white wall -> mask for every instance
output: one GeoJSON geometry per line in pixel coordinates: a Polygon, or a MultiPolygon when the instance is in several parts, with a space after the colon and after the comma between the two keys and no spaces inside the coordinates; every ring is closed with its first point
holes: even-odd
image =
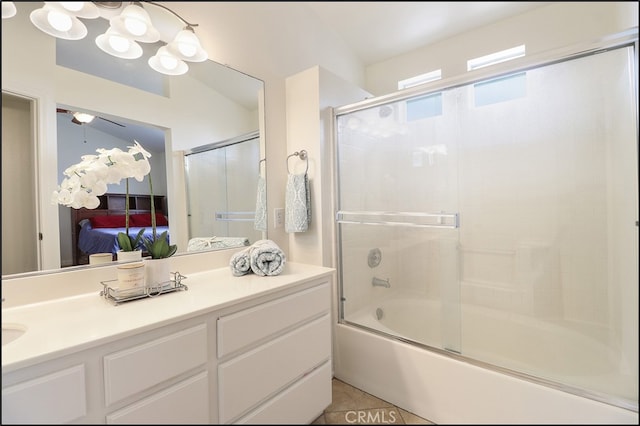
{"type": "MultiPolygon", "coordinates": [[[[297,262],[328,266],[333,264],[333,216],[332,201],[333,197],[331,160],[332,156],[330,129],[331,116],[327,112],[328,107],[362,100],[369,94],[321,67],[314,67],[290,77],[286,81],[287,119],[287,156],[306,149],[308,157],[308,175],[310,183],[312,219],[308,231],[289,234],[289,258],[297,262]]],[[[306,162],[294,156],[287,163],[285,155],[284,168],[289,164],[289,173],[298,174],[305,172],[306,162]]]]}
{"type": "Polygon", "coordinates": [[[576,43],[597,40],[607,35],[638,26],[638,2],[558,2],[477,29],[372,65],[366,68],[366,89],[378,96],[396,91],[398,81],[438,69],[442,69],[442,79],[463,75],[466,71],[467,60],[520,45],[525,43],[527,57],[576,43]]]}
{"type": "Polygon", "coordinates": [[[12,122],[12,126],[2,125],[2,205],[17,207],[2,212],[2,274],[9,274],[18,273],[37,269],[39,264],[38,228],[33,226],[36,221],[36,198],[31,189],[35,184],[35,153],[30,123],[32,118],[32,105],[29,100],[3,93],[2,98],[2,124],[12,122]]]}

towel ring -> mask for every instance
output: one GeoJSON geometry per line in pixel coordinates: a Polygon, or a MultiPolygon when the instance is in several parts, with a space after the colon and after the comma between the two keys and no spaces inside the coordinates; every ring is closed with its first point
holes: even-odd
{"type": "Polygon", "coordinates": [[[308,160],[307,151],[305,150],[300,150],[302,151],[297,151],[287,157],[287,169],[288,173],[291,173],[289,169],[289,158],[293,156],[297,156],[302,160],[306,160],[306,164],[305,175],[308,171],[309,164],[308,160]]]}

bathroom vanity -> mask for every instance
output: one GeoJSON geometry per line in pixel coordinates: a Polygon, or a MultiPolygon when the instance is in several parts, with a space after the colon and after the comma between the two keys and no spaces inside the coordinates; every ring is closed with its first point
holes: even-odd
{"type": "Polygon", "coordinates": [[[2,423],[165,423],[172,424],[207,423],[310,423],[331,403],[331,299],[334,269],[289,262],[279,276],[263,277],[253,274],[235,278],[227,267],[185,275],[186,290],[116,305],[99,295],[99,286],[92,292],[3,309],[2,325],[17,324],[26,328],[24,334],[2,347],[2,423]]]}

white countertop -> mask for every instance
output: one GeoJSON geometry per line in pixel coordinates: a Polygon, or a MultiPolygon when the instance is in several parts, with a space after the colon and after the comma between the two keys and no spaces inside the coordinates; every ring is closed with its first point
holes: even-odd
{"type": "Polygon", "coordinates": [[[31,365],[102,344],[160,326],[224,308],[232,304],[285,289],[301,281],[331,275],[336,271],[331,268],[288,262],[280,275],[263,277],[252,273],[236,278],[227,267],[187,275],[183,282],[189,289],[185,291],[177,291],[152,298],[147,298],[115,305],[100,295],[99,288],[95,292],[2,309],[2,324],[16,323],[27,327],[25,334],[2,347],[2,374],[31,365]]]}

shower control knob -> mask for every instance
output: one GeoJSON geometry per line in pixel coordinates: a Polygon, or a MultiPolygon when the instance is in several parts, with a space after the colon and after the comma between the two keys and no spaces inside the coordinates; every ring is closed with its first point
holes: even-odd
{"type": "Polygon", "coordinates": [[[382,256],[381,250],[378,248],[374,248],[369,251],[368,258],[368,266],[371,268],[377,267],[380,264],[382,256]]]}

